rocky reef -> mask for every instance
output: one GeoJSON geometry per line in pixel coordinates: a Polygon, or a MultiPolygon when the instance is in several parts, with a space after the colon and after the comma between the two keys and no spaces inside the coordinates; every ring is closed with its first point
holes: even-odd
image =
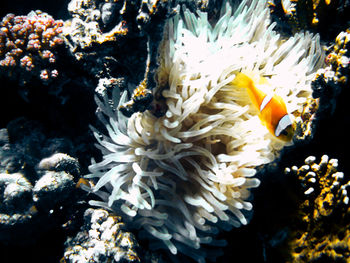
{"type": "Polygon", "coordinates": [[[52,246],[59,246],[60,242],[64,242],[61,236],[63,232],[73,226],[69,222],[79,214],[79,203],[70,201],[82,199],[84,195],[76,186],[80,176],[80,165],[76,158],[64,153],[74,153],[71,143],[67,138],[51,137],[46,133],[38,121],[33,121],[23,118],[12,120],[5,128],[1,129],[0,170],[0,196],[1,200],[0,213],[1,249],[3,262],[18,262],[27,258],[38,261],[43,260],[54,261],[56,248],[50,249],[47,244],[49,239],[52,246]],[[48,246],[44,252],[39,248],[48,246]],[[19,248],[23,252],[18,254],[19,248]]]}
{"type": "Polygon", "coordinates": [[[347,1],[230,1],[231,5],[221,0],[197,1],[72,0],[66,2],[56,11],[43,6],[43,11],[4,7],[0,27],[0,75],[2,98],[9,103],[0,103],[0,245],[4,262],[137,262],[227,262],[234,259],[238,262],[345,262],[349,255],[349,170],[346,156],[347,142],[349,83],[349,5],[347,1]],[[279,95],[285,102],[294,125],[294,137],[290,143],[280,142],[262,125],[257,113],[247,101],[242,91],[235,89],[231,82],[240,71],[252,71],[261,78],[257,85],[279,95]]]}
{"type": "Polygon", "coordinates": [[[63,259],[59,262],[75,262],[79,263],[90,262],[141,262],[138,256],[136,249],[138,245],[133,234],[125,231],[125,225],[121,222],[121,218],[114,215],[110,215],[108,211],[101,209],[90,209],[85,210],[84,216],[85,222],[80,232],[74,238],[66,240],[66,247],[63,259]]]}
{"type": "Polygon", "coordinates": [[[314,0],[310,1],[304,0],[276,0],[269,2],[273,19],[278,22],[280,29],[285,33],[297,32],[301,30],[309,30],[320,33],[324,38],[326,40],[332,40],[338,32],[348,26],[348,18],[346,14],[350,11],[350,4],[346,1],[322,0],[314,0]]]}

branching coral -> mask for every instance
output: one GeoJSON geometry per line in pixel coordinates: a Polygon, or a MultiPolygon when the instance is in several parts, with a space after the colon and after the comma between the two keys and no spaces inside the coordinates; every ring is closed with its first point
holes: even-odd
{"type": "Polygon", "coordinates": [[[348,230],[349,224],[349,201],[348,192],[350,185],[343,173],[338,171],[338,159],[329,159],[325,154],[317,164],[314,156],[308,157],[305,161],[305,165],[299,167],[286,168],[286,173],[295,175],[302,184],[305,192],[305,200],[301,203],[296,228],[290,240],[291,252],[291,262],[346,262],[343,257],[350,254],[350,250],[349,246],[350,234],[348,230]],[[333,224],[329,222],[337,222],[337,224],[333,224]]]}
{"type": "Polygon", "coordinates": [[[55,49],[63,43],[63,39],[59,36],[62,32],[63,21],[59,20],[55,20],[49,15],[40,11],[32,11],[26,16],[16,16],[13,14],[9,14],[4,17],[0,24],[0,68],[7,73],[9,77],[20,80],[20,84],[24,84],[33,76],[40,79],[45,83],[58,76],[58,71],[55,69],[56,55],[55,49]]]}
{"type": "Polygon", "coordinates": [[[126,101],[126,91],[120,98],[118,89],[111,98],[96,99],[99,109],[98,117],[106,127],[108,135],[104,135],[92,127],[104,160],[90,165],[88,178],[97,178],[99,182],[91,189],[104,201],[92,201],[91,204],[111,208],[125,215],[132,228],[141,228],[140,235],[151,240],[151,248],[168,248],[172,254],[183,253],[202,263],[209,257],[204,249],[200,250],[202,244],[221,246],[226,242],[214,240],[219,228],[227,229],[247,224],[252,206],[250,199],[250,189],[258,186],[260,181],[253,177],[259,166],[273,161],[280,151],[287,143],[280,141],[270,134],[260,120],[251,104],[247,102],[245,91],[234,87],[231,82],[239,71],[253,72],[256,77],[264,76],[269,83],[264,87],[284,98],[289,113],[293,115],[298,127],[302,121],[300,117],[306,104],[312,102],[310,84],[316,69],[320,67],[323,61],[318,37],[308,33],[300,33],[289,39],[283,40],[273,29],[276,23],[270,24],[269,11],[265,1],[253,1],[249,6],[244,0],[234,13],[228,4],[223,9],[221,19],[212,27],[205,12],[200,12],[196,15],[183,8],[183,12],[169,20],[160,51],[160,64],[156,78],[158,85],[154,94],[159,94],[167,108],[165,115],[157,118],[151,112],[135,113],[128,119],[115,109],[126,101]]]}

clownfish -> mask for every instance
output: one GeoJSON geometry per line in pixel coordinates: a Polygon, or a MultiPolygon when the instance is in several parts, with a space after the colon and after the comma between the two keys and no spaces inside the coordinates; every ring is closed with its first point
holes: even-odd
{"type": "MultiPolygon", "coordinates": [[[[277,138],[284,141],[289,141],[292,139],[294,132],[294,126],[290,117],[287,111],[286,105],[281,97],[275,94],[271,94],[267,93],[260,89],[255,86],[253,79],[243,73],[238,73],[232,82],[232,85],[239,88],[246,88],[248,92],[249,97],[252,103],[256,108],[259,112],[259,117],[264,126],[277,138]]],[[[260,81],[267,81],[262,76],[260,81]]]]}

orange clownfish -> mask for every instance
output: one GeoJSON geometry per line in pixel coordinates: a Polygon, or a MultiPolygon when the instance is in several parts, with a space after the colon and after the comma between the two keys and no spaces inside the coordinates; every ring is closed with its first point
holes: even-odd
{"type": "Polygon", "coordinates": [[[274,135],[275,137],[284,141],[289,141],[292,139],[294,132],[294,127],[291,119],[287,111],[286,105],[281,97],[275,94],[266,93],[260,89],[256,87],[253,80],[248,76],[242,73],[238,73],[235,78],[232,82],[233,85],[239,88],[246,88],[248,92],[250,100],[259,112],[259,117],[263,124],[266,126],[270,133],[274,135]]]}

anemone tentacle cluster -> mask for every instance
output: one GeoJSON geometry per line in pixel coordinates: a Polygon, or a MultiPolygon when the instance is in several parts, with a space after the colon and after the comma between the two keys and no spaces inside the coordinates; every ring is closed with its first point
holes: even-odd
{"type": "Polygon", "coordinates": [[[150,247],[154,249],[166,248],[173,254],[180,252],[202,263],[209,257],[201,247],[204,243],[219,246],[226,242],[215,240],[215,235],[221,228],[227,230],[247,224],[252,207],[250,191],[261,183],[254,175],[260,166],[273,161],[284,146],[288,144],[275,138],[260,121],[256,111],[247,100],[245,91],[234,87],[231,82],[239,71],[252,72],[256,78],[264,76],[268,82],[266,88],[282,97],[287,105],[288,112],[295,117],[295,122],[301,122],[300,116],[306,103],[312,99],[310,84],[317,69],[322,65],[323,57],[318,37],[308,33],[299,33],[288,39],[283,39],[274,31],[275,23],[271,24],[267,2],[254,0],[249,4],[244,0],[234,12],[229,4],[223,7],[221,19],[212,27],[208,20],[207,13],[201,12],[194,14],[183,7],[181,12],[169,20],[160,50],[160,64],[156,77],[158,85],[154,94],[161,94],[167,108],[165,115],[157,118],[148,111],[134,114],[128,119],[115,109],[127,100],[125,91],[120,97],[116,89],[112,98],[96,99],[99,109],[98,118],[105,124],[108,135],[102,134],[92,127],[104,160],[90,164],[88,178],[97,178],[98,182],[92,189],[103,201],[91,201],[91,204],[110,208],[124,215],[132,228],[141,229],[140,236],[151,240],[150,247]]]}

